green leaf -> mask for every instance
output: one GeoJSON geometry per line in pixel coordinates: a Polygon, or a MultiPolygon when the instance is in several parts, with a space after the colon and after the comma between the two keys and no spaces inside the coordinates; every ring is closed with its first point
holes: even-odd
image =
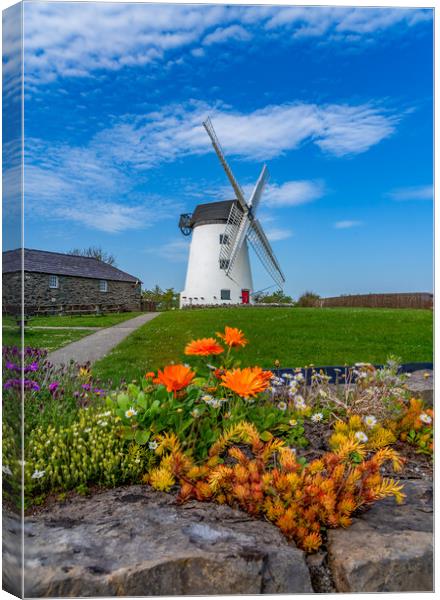
{"type": "Polygon", "coordinates": [[[142,445],[147,443],[150,437],[151,433],[151,432],[147,430],[137,430],[135,434],[134,438],[137,444],[142,445]]]}
{"type": "Polygon", "coordinates": [[[119,393],[117,397],[117,402],[118,406],[125,410],[129,407],[130,401],[130,400],[129,396],[125,393],[119,393]]]}
{"type": "Polygon", "coordinates": [[[135,436],[135,434],[133,430],[131,428],[127,427],[123,429],[123,438],[127,440],[133,440],[135,436]]]}
{"type": "Polygon", "coordinates": [[[147,402],[148,404],[147,398],[144,392],[140,392],[137,397],[136,400],[136,402],[141,408],[146,409],[147,407],[147,402]]]}
{"type": "Polygon", "coordinates": [[[270,433],[270,431],[265,430],[267,431],[263,431],[260,435],[260,439],[265,442],[266,442],[270,441],[273,437],[272,433],[270,433]]]}

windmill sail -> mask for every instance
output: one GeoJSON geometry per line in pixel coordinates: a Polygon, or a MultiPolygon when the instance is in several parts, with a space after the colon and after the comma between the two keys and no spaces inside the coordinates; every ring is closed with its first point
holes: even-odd
{"type": "Polygon", "coordinates": [[[242,189],[236,180],[228,164],[210,119],[208,118],[203,125],[209,136],[218,157],[228,177],[236,196],[237,201],[232,204],[222,239],[219,259],[221,268],[232,280],[232,272],[238,256],[247,240],[251,245],[265,268],[279,287],[283,286],[285,278],[268,240],[259,222],[255,218],[256,211],[260,202],[265,185],[268,179],[268,172],[265,164],[263,167],[248,203],[246,203],[242,189]]]}
{"type": "Polygon", "coordinates": [[[285,278],[277,259],[274,254],[270,244],[258,220],[254,219],[251,224],[247,234],[247,238],[261,262],[277,285],[281,288],[285,282],[285,278]]]}
{"type": "Polygon", "coordinates": [[[243,209],[243,210],[247,211],[248,207],[245,201],[243,192],[240,186],[236,180],[226,160],[225,156],[218,139],[210,119],[209,117],[207,120],[202,123],[209,136],[216,153],[227,175],[236,195],[236,197],[243,209]]]}
{"type": "Polygon", "coordinates": [[[249,203],[253,214],[255,214],[261,199],[262,193],[265,185],[266,185],[268,178],[268,171],[266,165],[264,165],[261,172],[252,194],[249,203]]]}

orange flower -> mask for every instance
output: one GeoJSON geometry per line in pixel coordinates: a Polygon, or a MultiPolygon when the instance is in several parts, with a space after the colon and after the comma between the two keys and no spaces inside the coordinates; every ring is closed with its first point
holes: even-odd
{"type": "Polygon", "coordinates": [[[148,379],[152,379],[155,378],[155,373],[151,371],[145,374],[145,377],[148,381],[148,379]]]}
{"type": "Polygon", "coordinates": [[[220,354],[224,352],[224,348],[213,338],[203,338],[189,342],[185,348],[185,355],[194,355],[203,356],[216,355],[220,354]]]}
{"type": "Polygon", "coordinates": [[[242,346],[243,347],[249,342],[244,336],[243,332],[237,328],[233,328],[226,326],[224,334],[220,333],[215,334],[222,339],[223,339],[226,344],[230,347],[242,346]]]}
{"type": "Polygon", "coordinates": [[[154,383],[158,383],[164,385],[168,392],[174,392],[174,395],[178,391],[188,386],[196,375],[189,367],[179,364],[181,365],[170,365],[165,367],[162,372],[160,369],[154,383]]]}
{"type": "Polygon", "coordinates": [[[270,371],[264,371],[259,367],[253,367],[249,368],[237,368],[226,372],[221,378],[223,382],[221,385],[230,389],[240,396],[243,397],[254,397],[268,388],[269,382],[273,375],[270,371]]]}

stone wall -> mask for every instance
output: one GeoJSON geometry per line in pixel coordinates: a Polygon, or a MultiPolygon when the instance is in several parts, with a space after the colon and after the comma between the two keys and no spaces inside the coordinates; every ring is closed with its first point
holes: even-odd
{"type": "MultiPolygon", "coordinates": [[[[140,310],[141,286],[133,283],[108,280],[108,292],[99,292],[99,279],[58,275],[59,288],[55,289],[49,288],[49,274],[24,272],[24,283],[25,305],[34,310],[54,307],[58,310],[69,305],[112,306],[118,305],[125,310],[140,310]]],[[[5,273],[3,277],[3,307],[19,307],[21,294],[21,273],[5,273]]]]}

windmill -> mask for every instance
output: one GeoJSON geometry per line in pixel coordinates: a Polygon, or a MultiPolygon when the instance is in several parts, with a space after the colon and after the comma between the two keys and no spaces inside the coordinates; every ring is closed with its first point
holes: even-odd
{"type": "Polygon", "coordinates": [[[218,158],[231,184],[235,199],[198,205],[192,214],[187,213],[180,216],[179,227],[185,236],[192,235],[186,279],[185,288],[180,295],[180,306],[193,305],[226,304],[249,304],[252,300],[252,280],[248,248],[249,243],[276,285],[281,288],[286,280],[260,223],[255,217],[268,176],[266,165],[264,165],[249,200],[245,199],[243,191],[234,176],[228,164],[209,117],[203,124],[209,136],[218,158]]]}

